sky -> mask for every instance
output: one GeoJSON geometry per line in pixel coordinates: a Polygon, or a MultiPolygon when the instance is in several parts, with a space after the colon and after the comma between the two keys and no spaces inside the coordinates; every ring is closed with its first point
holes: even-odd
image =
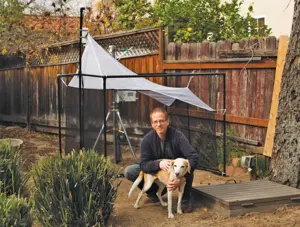
{"type": "MultiPolygon", "coordinates": [[[[67,4],[66,5],[72,10],[72,14],[79,16],[81,6],[82,7],[91,6],[91,4],[92,0],[67,0],[67,4]]],[[[57,2],[59,0],[35,0],[35,2],[36,4],[41,6],[44,7],[45,10],[48,9],[52,10],[53,8],[52,4],[53,2],[57,2]]],[[[27,13],[29,12],[24,12],[27,13]]]]}

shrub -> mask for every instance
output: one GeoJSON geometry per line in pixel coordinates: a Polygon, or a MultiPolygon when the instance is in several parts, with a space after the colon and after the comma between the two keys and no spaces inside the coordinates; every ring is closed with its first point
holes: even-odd
{"type": "Polygon", "coordinates": [[[25,186],[29,178],[25,175],[23,177],[20,170],[23,168],[24,162],[22,158],[20,148],[18,147],[12,147],[9,140],[0,142],[0,192],[2,192],[9,196],[13,194],[25,193],[25,186]]]}
{"type": "Polygon", "coordinates": [[[78,152],[72,151],[71,153],[62,158],[58,157],[52,157],[33,167],[32,174],[35,186],[35,190],[33,194],[38,218],[43,226],[70,226],[74,227],[79,226],[100,226],[106,224],[112,211],[117,191],[119,184],[113,185],[115,177],[117,174],[110,162],[93,151],[78,152]]]}
{"type": "Polygon", "coordinates": [[[28,227],[32,226],[32,216],[31,211],[32,207],[32,203],[27,201],[27,199],[18,197],[14,195],[7,197],[4,193],[0,193],[0,226],[19,227],[28,227]]]}

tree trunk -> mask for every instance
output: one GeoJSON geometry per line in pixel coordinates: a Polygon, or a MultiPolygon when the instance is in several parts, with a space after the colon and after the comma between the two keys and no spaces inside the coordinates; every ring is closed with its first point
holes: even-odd
{"type": "Polygon", "coordinates": [[[271,163],[272,169],[271,180],[280,183],[294,187],[300,188],[300,0],[295,0],[293,23],[286,59],[281,82],[281,91],[279,95],[279,103],[276,127],[274,141],[274,146],[271,163]]]}

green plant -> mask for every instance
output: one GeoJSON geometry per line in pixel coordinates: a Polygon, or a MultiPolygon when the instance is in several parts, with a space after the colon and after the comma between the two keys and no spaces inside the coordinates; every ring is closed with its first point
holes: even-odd
{"type": "Polygon", "coordinates": [[[104,158],[104,156],[100,156],[94,151],[89,150],[77,152],[73,151],[69,154],[62,158],[58,157],[51,157],[33,167],[32,174],[35,186],[35,190],[33,196],[35,202],[38,219],[44,227],[53,226],[70,226],[74,227],[78,226],[103,226],[107,221],[112,211],[119,184],[114,182],[117,173],[111,163],[104,158]]]}
{"type": "Polygon", "coordinates": [[[117,20],[121,28],[126,29],[131,29],[149,26],[168,26],[169,32],[169,37],[171,41],[192,42],[201,42],[208,39],[212,41],[216,41],[229,39],[236,41],[246,37],[251,37],[268,36],[272,30],[266,25],[262,25],[258,24],[256,19],[252,17],[253,11],[253,4],[249,5],[247,12],[245,16],[241,14],[243,0],[235,0],[223,2],[219,0],[157,0],[152,6],[145,0],[116,0],[116,6],[119,13],[117,20]]]}
{"type": "Polygon", "coordinates": [[[32,220],[33,222],[32,213],[32,202],[31,202],[24,198],[18,197],[14,195],[12,195],[8,197],[4,194],[0,192],[0,226],[11,227],[28,227],[32,226],[32,220]]]}
{"type": "Polygon", "coordinates": [[[9,140],[5,140],[2,142],[0,142],[0,191],[8,195],[17,194],[21,193],[22,195],[26,190],[25,186],[28,180],[28,175],[22,175],[21,171],[24,164],[21,154],[20,147],[12,147],[9,140]]]}

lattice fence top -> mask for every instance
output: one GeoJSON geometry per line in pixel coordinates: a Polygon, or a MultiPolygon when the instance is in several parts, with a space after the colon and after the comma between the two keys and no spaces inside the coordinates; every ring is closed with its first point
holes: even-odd
{"type": "Polygon", "coordinates": [[[95,37],[95,39],[104,49],[108,50],[110,45],[115,45],[116,49],[116,58],[120,57],[124,58],[129,57],[134,57],[144,55],[154,54],[158,54],[159,46],[159,29],[153,29],[144,31],[123,33],[112,35],[105,37],[95,37]]]}
{"type": "MultiPolygon", "coordinates": [[[[132,31],[113,34],[93,37],[104,49],[108,51],[110,45],[114,45],[116,52],[116,58],[123,58],[134,57],[152,54],[158,54],[159,46],[159,28],[152,28],[150,29],[143,29],[132,31]]],[[[79,45],[78,41],[71,42],[46,48],[36,52],[32,55],[28,54],[27,58],[30,66],[49,65],[75,63],[79,62],[79,45]]],[[[3,56],[0,56],[0,68],[5,68],[26,67],[26,57],[22,55],[21,57],[16,55],[7,55],[3,56]]]]}
{"type": "Polygon", "coordinates": [[[43,51],[34,56],[30,59],[29,64],[32,66],[43,65],[64,64],[71,63],[75,63],[79,62],[79,46],[78,42],[73,44],[50,48],[43,49],[43,51]]]}

